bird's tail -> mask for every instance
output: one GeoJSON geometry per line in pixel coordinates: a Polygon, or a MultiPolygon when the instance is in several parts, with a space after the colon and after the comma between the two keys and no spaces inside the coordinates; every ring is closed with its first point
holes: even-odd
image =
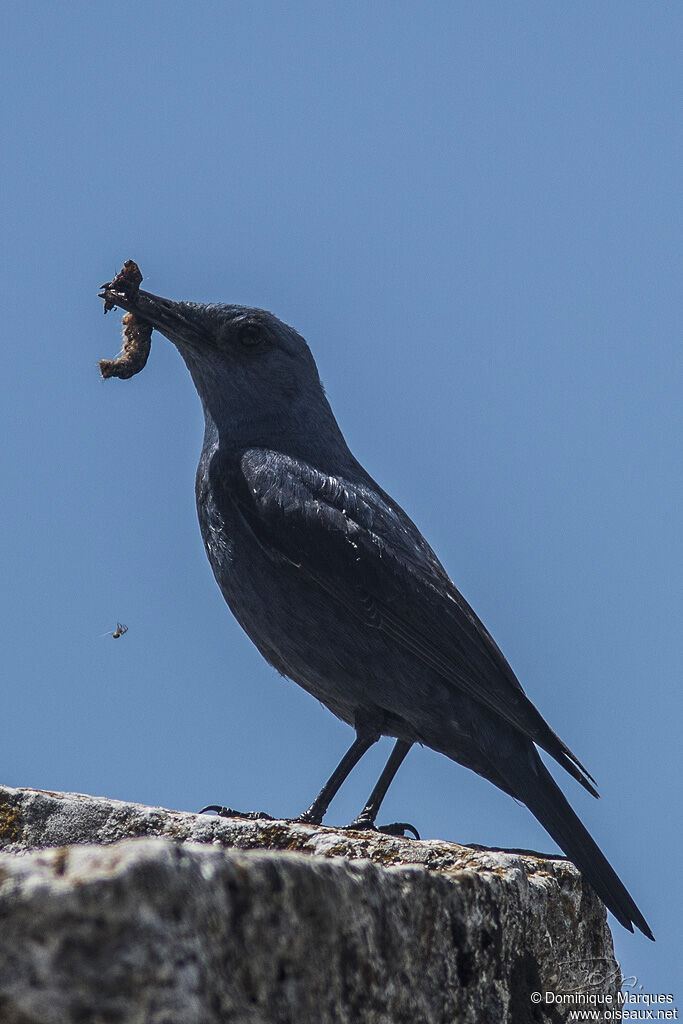
{"type": "Polygon", "coordinates": [[[505,777],[518,798],[523,801],[571,861],[576,865],[617,920],[631,932],[634,925],[650,939],[654,937],[646,921],[623,884],[571,807],[533,747],[532,764],[518,762],[505,777]]]}

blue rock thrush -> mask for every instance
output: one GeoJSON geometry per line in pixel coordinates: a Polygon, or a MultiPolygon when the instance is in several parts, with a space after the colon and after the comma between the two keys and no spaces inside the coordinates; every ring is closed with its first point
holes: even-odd
{"type": "Polygon", "coordinates": [[[107,307],[119,306],[172,341],[188,367],[204,408],[205,434],[196,480],[196,498],[202,537],[215,578],[233,614],[267,661],[326,705],[338,717],[355,729],[356,739],[301,821],[320,823],[334,795],[358,760],[383,734],[397,739],[392,754],[355,827],[373,827],[379,806],[397,770],[413,743],[425,744],[474,771],[525,804],[584,875],[620,923],[653,938],[647,923],[626,889],[568,803],[539,756],[539,746],[596,797],[591,776],[531,703],[494,640],[460,593],[410,518],[360,465],[349,449],[327,401],[310,348],[295,330],[266,311],[242,306],[171,301],[143,291],[120,275],[101,292],[107,307]]]}

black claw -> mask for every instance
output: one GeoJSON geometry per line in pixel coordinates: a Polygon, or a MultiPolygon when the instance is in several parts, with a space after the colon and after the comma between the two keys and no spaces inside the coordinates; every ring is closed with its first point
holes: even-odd
{"type": "Polygon", "coordinates": [[[374,822],[366,818],[359,817],[344,828],[351,830],[364,831],[375,831],[392,836],[404,838],[409,838],[405,834],[406,831],[413,833],[415,839],[420,840],[421,838],[417,829],[409,823],[402,822],[398,822],[383,826],[376,826],[374,822]]]}
{"type": "Polygon", "coordinates": [[[225,806],[217,805],[207,805],[198,812],[200,814],[210,811],[214,811],[218,816],[232,818],[240,818],[250,820],[274,820],[272,816],[265,812],[259,811],[241,812],[225,806]]]}
{"type": "Polygon", "coordinates": [[[421,837],[417,829],[409,823],[403,822],[397,822],[389,825],[376,827],[378,831],[391,836],[395,836],[405,838],[409,838],[404,832],[411,832],[416,840],[421,840],[421,837]]]}

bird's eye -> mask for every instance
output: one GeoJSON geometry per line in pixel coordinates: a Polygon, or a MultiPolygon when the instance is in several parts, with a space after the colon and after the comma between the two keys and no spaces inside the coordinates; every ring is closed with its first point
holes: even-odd
{"type": "Polygon", "coordinates": [[[241,344],[246,347],[251,348],[257,347],[261,343],[263,335],[261,330],[257,324],[248,322],[241,325],[239,332],[239,339],[241,344]]]}

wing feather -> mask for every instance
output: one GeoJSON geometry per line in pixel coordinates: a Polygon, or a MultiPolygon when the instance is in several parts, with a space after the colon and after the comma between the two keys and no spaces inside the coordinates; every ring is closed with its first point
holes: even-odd
{"type": "Polygon", "coordinates": [[[355,480],[325,474],[298,459],[265,449],[249,449],[242,454],[240,473],[230,481],[229,496],[269,556],[291,562],[367,624],[382,631],[440,677],[521,731],[555,758],[578,781],[596,797],[592,776],[548,725],[523,690],[498,646],[449,578],[439,560],[407,515],[368,476],[355,480]]]}

